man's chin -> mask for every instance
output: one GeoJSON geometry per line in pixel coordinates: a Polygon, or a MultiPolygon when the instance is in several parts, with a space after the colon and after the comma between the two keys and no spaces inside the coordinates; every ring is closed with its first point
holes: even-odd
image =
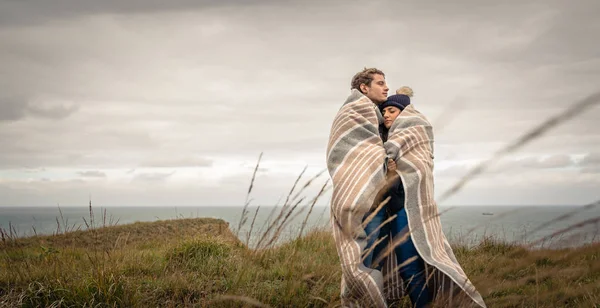
{"type": "Polygon", "coordinates": [[[377,105],[381,105],[383,103],[387,100],[387,98],[381,99],[377,99],[369,97],[369,98],[373,103],[377,105]]]}

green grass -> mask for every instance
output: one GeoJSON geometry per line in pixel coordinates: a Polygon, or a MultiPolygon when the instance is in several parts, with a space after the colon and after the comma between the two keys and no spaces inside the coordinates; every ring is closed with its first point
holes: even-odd
{"type": "MultiPolygon", "coordinates": [[[[0,307],[170,307],[181,306],[204,307],[234,307],[259,305],[278,307],[339,307],[340,267],[332,236],[324,230],[313,231],[304,237],[274,248],[258,251],[249,249],[234,236],[225,222],[215,219],[178,219],[107,227],[50,236],[41,236],[0,241],[0,307]]],[[[574,249],[550,250],[528,250],[522,247],[486,239],[472,248],[454,247],[457,258],[490,307],[598,307],[600,302],[600,243],[574,249]]]]}

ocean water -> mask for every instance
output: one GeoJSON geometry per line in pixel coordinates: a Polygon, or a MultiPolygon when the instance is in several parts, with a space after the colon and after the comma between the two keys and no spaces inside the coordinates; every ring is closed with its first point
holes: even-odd
{"type": "MultiPolygon", "coordinates": [[[[534,244],[533,247],[571,247],[600,241],[600,221],[593,219],[600,217],[600,207],[586,209],[579,206],[457,206],[439,208],[443,230],[450,241],[471,245],[477,244],[484,237],[491,237],[499,240],[524,244],[534,244]]],[[[230,227],[244,242],[255,243],[280,213],[280,208],[268,207],[249,207],[246,222],[239,228],[243,207],[181,207],[169,206],[167,207],[110,207],[93,209],[93,225],[97,227],[105,225],[125,224],[140,221],[152,221],[182,218],[209,217],[222,219],[229,223],[230,227]]],[[[0,207],[0,227],[5,231],[20,236],[45,235],[77,229],[85,230],[92,221],[88,207],[34,207],[0,207]]],[[[329,228],[329,208],[316,206],[308,216],[309,208],[302,208],[292,213],[281,232],[280,242],[295,238],[300,234],[300,230],[304,224],[304,232],[314,228],[329,228]]]]}

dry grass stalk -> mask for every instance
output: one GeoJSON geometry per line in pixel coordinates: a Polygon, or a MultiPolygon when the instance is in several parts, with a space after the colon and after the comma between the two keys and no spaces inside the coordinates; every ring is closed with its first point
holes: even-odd
{"type": "MultiPolygon", "coordinates": [[[[306,171],[308,166],[305,166],[296,179],[289,192],[287,196],[283,206],[285,207],[286,206],[289,204],[290,198],[300,180],[306,171]]],[[[291,202],[294,202],[294,198],[293,197],[291,202]]]]}
{"type": "Polygon", "coordinates": [[[278,225],[280,220],[285,216],[286,216],[286,211],[290,206],[288,202],[290,201],[290,198],[297,184],[303,175],[307,168],[305,167],[303,170],[296,179],[291,189],[286,197],[286,199],[279,213],[279,214],[269,227],[267,231],[267,234],[270,228],[271,230],[271,226],[275,226],[278,225]]]}
{"type": "Polygon", "coordinates": [[[321,196],[326,190],[327,187],[329,183],[329,179],[328,179],[321,188],[317,195],[317,197],[314,198],[312,203],[311,203],[309,211],[304,220],[301,227],[298,237],[301,237],[306,226],[308,220],[318,199],[319,199],[318,196],[321,196]]]}
{"type": "Polygon", "coordinates": [[[242,212],[242,213],[238,227],[236,233],[239,237],[239,233],[242,227],[245,222],[247,213],[247,208],[250,202],[250,197],[254,184],[254,183],[256,176],[260,163],[263,153],[261,152],[258,159],[257,163],[255,166],[251,180],[247,193],[246,198],[242,212]]]}
{"type": "MultiPolygon", "coordinates": [[[[273,237],[269,241],[271,244],[279,235],[277,231],[273,232],[274,230],[278,230],[282,229],[285,224],[286,219],[284,218],[288,218],[295,209],[304,199],[304,197],[298,202],[288,211],[285,211],[291,206],[288,204],[297,184],[307,168],[305,167],[295,181],[291,189],[286,198],[286,200],[274,221],[270,222],[265,232],[261,236],[257,244],[257,248],[259,247],[263,247],[262,244],[266,241],[269,234],[274,233],[273,237]],[[280,222],[283,218],[284,221],[280,222]]],[[[322,174],[322,171],[307,181],[307,183],[300,189],[298,193],[302,192],[317,178],[322,174]]],[[[314,198],[316,199],[314,202],[319,199],[322,193],[320,193],[314,198]]],[[[292,203],[296,198],[295,196],[292,200],[292,203]]],[[[264,246],[268,247],[269,245],[264,246]]]]}
{"type": "Polygon", "coordinates": [[[277,228],[275,230],[274,234],[264,247],[267,248],[274,244],[281,234],[281,233],[285,226],[285,224],[290,216],[298,206],[304,199],[304,197],[303,197],[292,206],[289,211],[285,214],[284,218],[277,228]]]}
{"type": "Polygon", "coordinates": [[[260,206],[258,206],[256,210],[251,224],[250,229],[247,235],[246,240],[246,245],[249,246],[250,236],[252,233],[254,226],[257,215],[260,209],[260,206]]]}

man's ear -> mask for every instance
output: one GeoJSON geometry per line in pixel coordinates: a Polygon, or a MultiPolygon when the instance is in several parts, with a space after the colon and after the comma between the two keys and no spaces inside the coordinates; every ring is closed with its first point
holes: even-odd
{"type": "Polygon", "coordinates": [[[368,88],[366,84],[361,84],[360,86],[360,90],[363,94],[366,93],[368,88]]]}

